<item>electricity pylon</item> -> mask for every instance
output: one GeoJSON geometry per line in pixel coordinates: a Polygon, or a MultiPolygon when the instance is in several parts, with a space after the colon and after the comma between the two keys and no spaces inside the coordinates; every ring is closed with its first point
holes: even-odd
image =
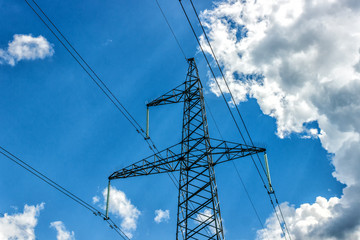
{"type": "Polygon", "coordinates": [[[182,137],[182,141],[168,148],[131,165],[113,173],[109,178],[109,180],[164,173],[168,173],[179,171],[180,173],[178,189],[179,193],[178,198],[177,223],[176,240],[201,239],[213,239],[220,240],[225,239],[220,210],[214,167],[215,165],[261,152],[265,152],[265,149],[211,138],[209,136],[202,86],[194,59],[188,59],[189,66],[186,79],[184,83],[147,104],[147,108],[155,106],[184,102],[182,137]]]}

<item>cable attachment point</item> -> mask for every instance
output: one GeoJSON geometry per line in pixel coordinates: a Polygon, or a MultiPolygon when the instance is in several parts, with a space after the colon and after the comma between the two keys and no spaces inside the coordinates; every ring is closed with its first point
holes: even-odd
{"type": "Polygon", "coordinates": [[[270,173],[269,167],[268,160],[266,152],[265,151],[264,156],[266,169],[266,173],[269,186],[269,190],[268,193],[270,194],[274,193],[274,191],[272,187],[270,173]]]}
{"type": "Polygon", "coordinates": [[[109,205],[110,191],[110,181],[109,179],[108,186],[107,198],[106,207],[106,214],[104,220],[108,220],[109,219],[108,215],[109,205]]]}
{"type": "Polygon", "coordinates": [[[150,138],[149,135],[149,108],[147,107],[146,122],[146,135],[145,140],[149,139],[150,138]]]}

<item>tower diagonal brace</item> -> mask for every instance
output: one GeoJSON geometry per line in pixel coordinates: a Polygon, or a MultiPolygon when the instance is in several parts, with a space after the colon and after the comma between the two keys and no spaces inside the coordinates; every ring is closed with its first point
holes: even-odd
{"type": "Polygon", "coordinates": [[[208,239],[217,240],[221,240],[225,239],[221,216],[214,166],[220,164],[261,152],[265,152],[265,149],[231,142],[214,139],[209,138],[208,125],[206,115],[202,86],[194,58],[188,59],[189,66],[185,82],[172,90],[166,93],[147,104],[147,107],[157,106],[178,103],[183,103],[184,107],[183,114],[182,139],[180,143],[113,173],[109,178],[111,180],[115,179],[157,174],[177,171],[179,172],[177,224],[176,235],[176,240],[187,240],[191,239],[202,240],[208,239]]]}
{"type": "MultiPolygon", "coordinates": [[[[141,176],[180,171],[180,167],[181,161],[183,161],[188,153],[180,153],[182,142],[181,142],[173,146],[150,156],[115,172],[109,176],[110,180],[141,176]]],[[[199,161],[202,159],[208,154],[212,154],[215,160],[213,162],[213,166],[234,160],[265,151],[265,149],[245,145],[216,139],[210,139],[213,144],[208,153],[199,152],[198,154],[192,153],[192,158],[197,159],[190,168],[204,168],[209,164],[199,161]]]]}

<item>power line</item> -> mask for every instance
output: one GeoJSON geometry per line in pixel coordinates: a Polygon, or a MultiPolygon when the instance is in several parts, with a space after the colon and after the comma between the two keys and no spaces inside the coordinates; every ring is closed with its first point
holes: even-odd
{"type": "MultiPolygon", "coordinates": [[[[238,177],[243,187],[248,199],[249,200],[259,222],[262,227],[263,229],[264,227],[257,210],[249,193],[244,182],[243,181],[239,172],[233,160],[232,162],[234,167],[236,171],[238,177]]],[[[187,59],[182,47],[177,38],[171,26],[158,1],[159,0],[155,0],[169,28],[180,50],[185,58],[186,59],[187,59]]],[[[217,123],[205,98],[205,102],[206,104],[212,119],[220,136],[222,140],[224,140],[217,123]]]]}
{"type": "MultiPolygon", "coordinates": [[[[186,62],[187,60],[187,58],[181,45],[177,38],[175,33],[172,28],[158,0],[155,0],[158,7],[172,34],[180,50],[185,58],[186,62]]],[[[248,198],[256,215],[258,220],[263,228],[264,228],[264,226],[260,218],[253,202],[242,179],[234,162],[232,161],[236,170],[238,176],[240,180],[248,198]]],[[[215,120],[208,104],[207,103],[206,99],[204,99],[212,119],[213,119],[215,125],[219,134],[220,134],[221,138],[222,139],[223,139],[222,135],[217,124],[215,120]]],[[[208,232],[209,235],[211,236],[210,230],[209,230],[206,228],[208,232]]]]}
{"type": "MultiPolygon", "coordinates": [[[[90,77],[107,97],[124,116],[128,120],[138,133],[142,135],[146,141],[150,149],[155,153],[159,153],[159,152],[154,143],[150,138],[146,138],[144,134],[144,130],[121,103],[114,95],[105,84],[88,64],[76,50],[68,40],[48,17],[35,1],[31,0],[55,29],[58,32],[68,45],[68,47],[54,31],[39,14],[29,3],[27,0],[24,0],[46,26],[54,35],[76,61],[90,77]],[[74,53],[69,50],[72,49],[74,53]],[[94,74],[94,76],[90,74],[94,74]]],[[[187,58],[177,39],[176,36],[169,23],[157,0],[156,0],[157,4],[175,39],[179,47],[185,58],[187,58]]],[[[213,71],[204,53],[203,49],[201,49],[221,92],[225,102],[226,100],[213,71]]],[[[246,144],[246,142],[228,104],[227,103],[228,108],[243,139],[246,144]]],[[[173,174],[171,178],[170,174],[169,176],[175,185],[177,187],[173,178],[175,178],[173,174]]],[[[259,174],[258,166],[254,163],[257,169],[259,174]]],[[[199,40],[198,42],[200,47],[201,47],[199,40]]],[[[194,29],[192,28],[195,35],[194,29]]],[[[249,138],[251,136],[248,134],[249,138]]],[[[240,114],[241,119],[243,120],[240,114]]]]}
{"type": "MultiPolygon", "coordinates": [[[[172,28],[161,6],[158,0],[155,0],[158,7],[171,32],[173,36],[175,41],[176,41],[177,45],[182,53],[184,57],[186,62],[188,61],[188,60],[184,51],[180,43],[177,38],[175,33],[172,28]]],[[[209,236],[213,235],[212,234],[210,229],[209,228],[205,228],[208,235],[209,236]]],[[[172,179],[168,172],[168,174],[169,176],[173,182],[174,184],[173,178],[175,178],[174,174],[171,171],[172,179]]],[[[190,202],[190,204],[194,209],[194,206],[192,202],[190,202]]],[[[178,186],[176,185],[175,186],[178,190],[178,186]]]]}
{"type": "MultiPolygon", "coordinates": [[[[261,220],[257,210],[249,193],[246,186],[234,161],[231,161],[239,179],[244,190],[248,199],[259,222],[262,228],[264,228],[263,222],[261,220]]],[[[211,117],[221,138],[223,140],[224,140],[217,123],[206,100],[205,101],[211,117]]]]}
{"type": "MultiPolygon", "coordinates": [[[[29,0],[24,0],[27,4],[38,17],[69,53],[74,59],[89,76],[93,81],[100,89],[113,104],[121,113],[144,139],[152,152],[159,154],[159,151],[150,137],[146,137],[145,132],[141,126],[112,92],[103,81],[95,72],[84,59],[80,54],[73,46],[70,42],[53,22],[36,2],[35,0],[31,0],[40,11],[45,18],[45,20],[28,1],[29,0]],[[54,28],[53,30],[51,26],[54,28]],[[47,24],[46,19],[48,22],[47,24]]],[[[169,176],[176,187],[177,187],[175,179],[175,176],[169,176]]]]}
{"type": "MultiPolygon", "coordinates": [[[[135,125],[136,130],[141,130],[141,132],[144,132],[140,125],[139,124],[132,116],[128,111],[116,97],[100,78],[88,64],[72,45],[62,33],[40,7],[35,1],[36,0],[31,0],[56,30],[76,54],[89,70],[93,73],[96,78],[101,84],[100,84],[91,76],[90,76],[96,83],[99,87],[106,95],[111,101],[110,96],[116,101],[122,109],[122,110],[119,109],[122,113],[128,120],[131,124],[135,125]]],[[[44,22],[40,16],[36,13],[39,17],[50,30],[51,30],[48,25],[44,22]]],[[[59,41],[64,45],[62,41],[58,38],[59,41]]],[[[34,10],[29,4],[28,5],[34,10]]],[[[64,47],[69,51],[65,46],[64,47]]],[[[27,0],[24,1],[26,1],[28,4],[27,0]]]]}
{"type": "MultiPolygon", "coordinates": [[[[27,4],[38,17],[57,39],[81,67],[89,76],[105,95],[115,106],[121,113],[129,122],[135,129],[135,130],[145,138],[144,131],[140,125],[129,112],[125,107],[118,99],[101,79],[89,65],[79,53],[62,33],[51,20],[37,3],[33,0],[32,1],[40,11],[45,18],[45,20],[28,1],[29,0],[24,0],[27,4]],[[47,20],[50,24],[50,25],[45,21],[47,20]],[[58,31],[59,35],[56,34],[58,31]],[[52,30],[51,26],[54,28],[52,30]]],[[[149,143],[149,144],[151,148],[151,144],[149,143]]]]}
{"type": "MultiPolygon", "coordinates": [[[[216,82],[221,94],[224,101],[227,107],[236,126],[239,133],[245,144],[246,144],[245,138],[244,137],[232,112],[228,103],[217,79],[214,72],[206,55],[204,51],[197,35],[194,28],[193,28],[192,24],[184,7],[181,1],[179,1],[183,11],[189,24],[194,35],[198,44],[205,59],[215,81],[216,82]]],[[[257,171],[260,178],[263,183],[265,188],[267,189],[267,187],[264,180],[256,163],[253,158],[251,158],[257,171]]]]}
{"type": "MultiPolygon", "coordinates": [[[[158,1],[159,0],[155,0],[157,5],[173,36],[176,42],[186,61],[187,61],[187,58],[181,45],[177,38],[175,33],[172,28],[162,8],[158,1]]],[[[260,218],[253,202],[246,187],[234,162],[232,161],[234,167],[237,173],[238,178],[239,178],[242,185],[251,204],[253,209],[262,228],[264,228],[264,226],[260,218]]],[[[206,104],[212,119],[213,119],[215,125],[219,134],[221,137],[221,139],[223,139],[222,135],[216,122],[210,109],[209,105],[208,105],[206,100],[205,99],[205,104],[206,104]]]]}
{"type": "MultiPolygon", "coordinates": [[[[190,0],[190,2],[194,11],[198,21],[201,27],[203,33],[210,48],[212,55],[221,74],[223,80],[231,97],[232,102],[235,107],[238,114],[249,138],[252,146],[254,146],[254,144],[250,135],[247,127],[237,105],[234,97],[231,91],[227,81],[224,75],[217,58],[214,52],[206,32],[201,22],[198,14],[192,0],[190,0]]],[[[257,154],[259,162],[262,168],[264,173],[266,173],[265,169],[258,155],[259,154],[257,154]]],[[[245,144],[247,144],[245,140],[246,139],[243,139],[245,144]]]]}
{"type": "Polygon", "coordinates": [[[181,1],[179,1],[181,5],[183,11],[189,24],[196,39],[200,48],[212,74],[212,75],[218,86],[222,96],[230,113],[239,132],[243,139],[244,140],[243,136],[235,118],[233,114],[222,90],[221,89],[219,84],[217,80],[214,72],[212,69],[207,57],[206,58],[205,52],[204,52],[197,35],[186,12],[181,1]]]}
{"type": "MultiPolygon", "coordinates": [[[[248,136],[252,145],[254,146],[253,142],[245,123],[240,112],[238,108],[235,100],[231,91],[224,75],[211,45],[206,33],[198,15],[195,7],[192,0],[190,0],[193,9],[209,46],[211,50],[212,56],[214,58],[219,69],[222,77],[225,83],[234,105],[245,129],[248,136]]],[[[222,95],[234,121],[243,140],[245,144],[247,144],[240,130],[227,101],[215,75],[203,49],[196,33],[189,18],[183,5],[181,0],[179,2],[195,37],[201,50],[209,68],[213,76],[222,95]]],[[[267,187],[259,170],[252,156],[251,155],[252,160],[265,187],[271,200],[271,203],[277,216],[281,229],[283,232],[286,240],[286,235],[280,221],[271,197],[271,194],[273,194],[281,214],[282,219],[289,237],[291,239],[290,233],[289,233],[286,222],[283,216],[281,209],[274,191],[270,192],[267,187]]],[[[265,174],[266,174],[265,169],[257,153],[258,160],[265,174]]]]}
{"type": "Polygon", "coordinates": [[[51,179],[28,164],[5,149],[4,148],[0,146],[0,153],[16,164],[23,168],[27,171],[32,174],[58,191],[74,201],[85,208],[91,212],[96,216],[100,216],[101,217],[109,223],[110,227],[116,231],[123,239],[128,240],[129,240],[129,237],[118,227],[115,224],[110,218],[106,218],[105,214],[104,214],[99,210],[83,200],[51,179]]]}
{"type": "Polygon", "coordinates": [[[279,209],[280,213],[281,216],[284,222],[284,226],[285,226],[287,232],[290,239],[291,240],[291,236],[288,229],[287,225],[285,221],[283,213],[277,198],[275,191],[273,193],[275,197],[276,203],[279,209]]]}
{"type": "MultiPolygon", "coordinates": [[[[144,131],[137,121],[134,118],[124,106],[100,78],[84,59],[59,29],[36,2],[35,0],[31,0],[40,11],[45,18],[45,20],[28,1],[29,0],[24,0],[27,4],[43,23],[57,39],[61,44],[88,75],[99,88],[121,113],[130,123],[135,129],[144,139],[152,152],[159,154],[159,152],[151,138],[147,138],[144,131]],[[60,34],[60,36],[56,34],[56,32],[60,34]],[[49,24],[45,21],[48,20],[49,24]],[[51,26],[54,28],[52,30],[51,26]]],[[[168,175],[177,189],[176,179],[172,172],[170,175],[168,172],[168,175]]]]}
{"type": "MultiPolygon", "coordinates": [[[[202,24],[198,14],[192,0],[190,0],[190,2],[194,11],[198,21],[201,27],[202,31],[211,50],[212,55],[216,62],[218,68],[225,83],[230,95],[234,105],[245,129],[248,136],[252,145],[254,146],[253,142],[246,125],[242,116],[237,106],[234,98],[227,81],[224,75],[216,56],[214,52],[206,32],[202,24]]],[[[285,220],[280,206],[278,202],[278,200],[274,190],[271,192],[273,193],[282,218],[286,230],[290,239],[291,240],[291,237],[285,220]]],[[[265,172],[264,166],[263,165],[260,159],[258,154],[256,154],[264,172],[265,172]]],[[[284,232],[284,234],[286,240],[286,236],[284,232]]],[[[268,190],[269,195],[270,197],[270,193],[268,190]]],[[[277,211],[274,208],[275,212],[277,211]]]]}
{"type": "MultiPolygon", "coordinates": [[[[161,156],[159,151],[150,137],[146,137],[145,132],[139,124],[124,106],[100,78],[84,59],[59,29],[53,22],[36,2],[35,0],[32,1],[40,11],[45,18],[43,18],[29,2],[25,0],[26,3],[50,31],[57,39],[61,44],[88,75],[99,88],[121,113],[130,123],[135,129],[144,139],[152,152],[161,156]],[[61,35],[59,36],[55,33],[57,32],[61,35]],[[50,25],[45,21],[46,18],[50,25]],[[52,25],[54,29],[51,28],[52,25]]],[[[186,57],[166,17],[161,8],[160,4],[157,1],[157,4],[170,28],[173,35],[186,59],[186,57]]],[[[178,188],[176,182],[176,178],[173,173],[167,173],[177,190],[178,188]]],[[[112,228],[116,231],[116,224],[111,224],[112,228]]],[[[122,230],[118,228],[120,232],[122,230]]]]}
{"type": "Polygon", "coordinates": [[[163,10],[162,9],[162,8],[159,3],[158,0],[155,0],[158,7],[161,12],[162,15],[167,24],[167,25],[169,28],[177,44],[185,59],[187,62],[187,58],[185,53],[182,47],[181,46],[181,45],[176,36],[175,33],[172,28],[163,10]]]}

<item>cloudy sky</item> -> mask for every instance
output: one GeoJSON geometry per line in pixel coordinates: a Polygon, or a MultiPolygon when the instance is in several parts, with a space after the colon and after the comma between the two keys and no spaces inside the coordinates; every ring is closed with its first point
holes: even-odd
{"type": "MultiPolygon", "coordinates": [[[[358,173],[360,166],[360,58],[360,2],[356,0],[257,0],[241,1],[230,0],[214,2],[195,1],[212,45],[256,145],[267,147],[273,184],[277,192],[292,239],[355,240],[360,238],[360,178],[358,173]]],[[[151,154],[143,139],[104,96],[92,81],[30,9],[23,0],[8,1],[0,0],[0,124],[1,128],[0,145],[99,209],[104,209],[106,195],[107,177],[113,172],[151,154]]],[[[86,2],[78,0],[49,1],[37,1],[140,124],[145,125],[145,103],[178,85],[184,81],[187,65],[154,1],[91,0],[86,2]]],[[[48,186],[4,157],[0,155],[0,239],[117,239],[118,237],[103,220],[48,186]]],[[[111,190],[110,215],[131,239],[170,239],[176,236],[177,191],[166,174],[114,181],[111,190]]],[[[246,158],[235,163],[258,212],[264,227],[259,223],[232,164],[225,164],[215,169],[226,239],[281,239],[281,231],[264,189],[250,160],[246,158]]],[[[205,89],[205,97],[223,138],[237,142],[241,140],[222,100],[179,5],[178,1],[159,1],[187,57],[195,57],[205,89]]],[[[181,140],[182,105],[154,108],[150,114],[150,135],[160,150],[181,140]]],[[[219,138],[213,119],[209,117],[210,136],[219,138]]],[[[200,30],[193,14],[189,15],[200,36],[200,30]]],[[[184,1],[185,8],[191,13],[188,2],[184,1]]],[[[203,37],[204,50],[210,51],[203,37]]],[[[223,92],[228,91],[222,82],[223,92]]]]}

